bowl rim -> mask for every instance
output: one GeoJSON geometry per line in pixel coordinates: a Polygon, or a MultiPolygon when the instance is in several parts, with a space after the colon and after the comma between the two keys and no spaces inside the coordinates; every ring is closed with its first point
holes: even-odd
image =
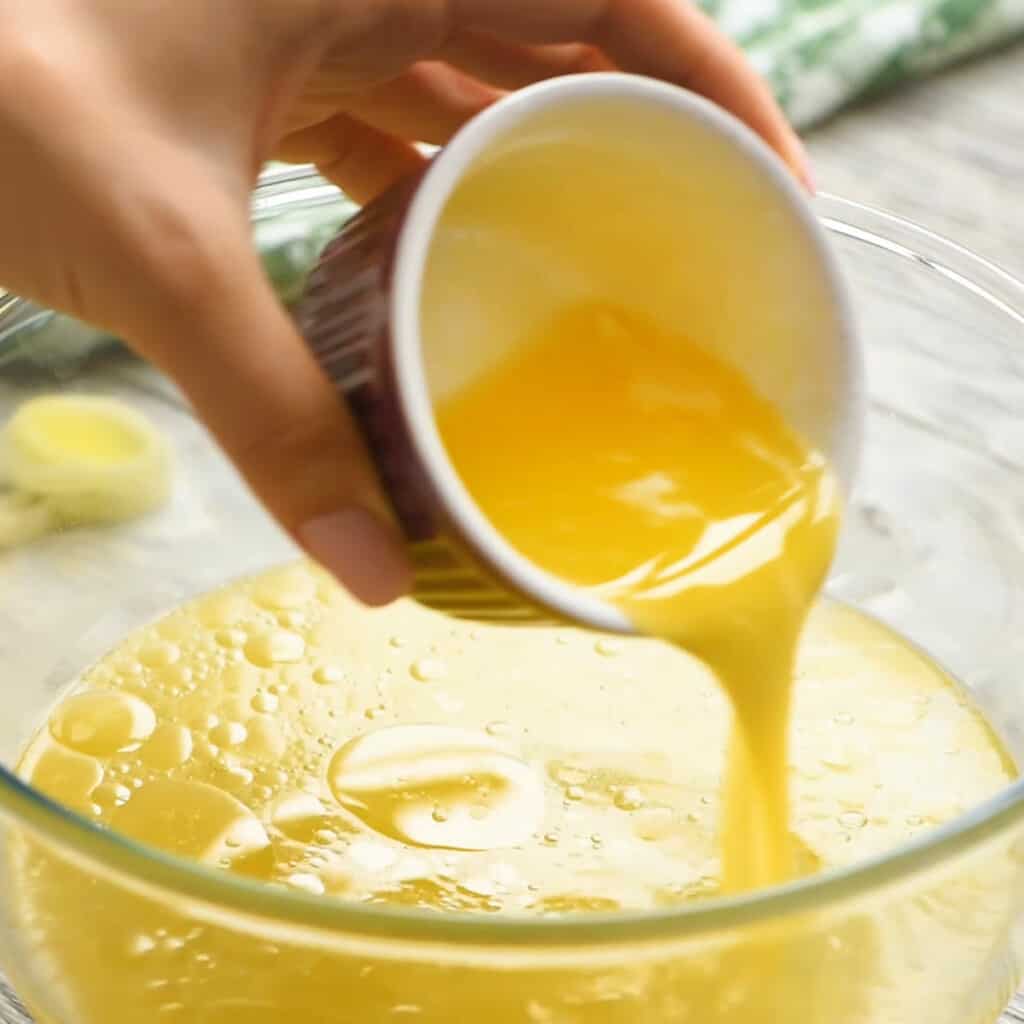
{"type": "MultiPolygon", "coordinates": [[[[1005,835],[1012,826],[1024,821],[1024,775],[951,821],[891,851],[840,868],[750,894],[709,899],[680,908],[603,913],[553,919],[434,912],[345,902],[267,885],[169,855],[112,832],[47,798],[0,764],[0,814],[15,827],[27,828],[40,840],[90,862],[101,874],[117,876],[119,883],[154,896],[149,887],[163,891],[158,895],[202,903],[208,913],[271,920],[275,928],[325,932],[331,935],[455,949],[460,957],[474,949],[509,952],[555,948],[596,952],[599,947],[687,941],[738,928],[774,923],[800,913],[820,912],[861,895],[873,895],[1005,835]]],[[[1001,311],[1024,329],[1024,282],[968,249],[901,217],[824,193],[814,203],[826,232],[865,243],[927,267],[1001,311]]],[[[254,212],[312,201],[328,202],[337,192],[307,166],[289,166],[266,171],[254,196],[254,212]]],[[[0,328],[32,307],[9,297],[0,306],[0,328]]]]}

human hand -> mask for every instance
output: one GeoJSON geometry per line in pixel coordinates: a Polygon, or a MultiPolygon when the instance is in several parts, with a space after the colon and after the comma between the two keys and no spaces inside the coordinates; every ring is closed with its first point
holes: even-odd
{"type": "Polygon", "coordinates": [[[443,144],[464,122],[511,89],[551,76],[582,71],[620,69],[661,78],[699,91],[749,123],[809,185],[803,149],[764,86],[737,51],[695,7],[679,0],[207,0],[0,0],[0,145],[4,154],[4,187],[0,196],[0,282],[17,293],[116,333],[173,378],[271,513],[307,551],[367,604],[384,604],[408,590],[411,572],[358,433],[269,287],[251,243],[248,196],[259,169],[269,157],[311,163],[356,199],[366,201],[424,162],[413,141],[443,144]]]}

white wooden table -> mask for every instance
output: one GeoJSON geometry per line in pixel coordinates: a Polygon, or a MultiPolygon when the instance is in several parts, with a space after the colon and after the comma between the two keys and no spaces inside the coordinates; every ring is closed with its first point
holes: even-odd
{"type": "Polygon", "coordinates": [[[1021,43],[839,116],[807,137],[819,189],[882,208],[913,220],[972,249],[1024,278],[1024,47],[1021,43]]]}

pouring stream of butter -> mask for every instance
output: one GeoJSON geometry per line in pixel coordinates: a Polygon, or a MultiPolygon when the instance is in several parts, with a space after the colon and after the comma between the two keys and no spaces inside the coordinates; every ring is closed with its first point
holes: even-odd
{"type": "Polygon", "coordinates": [[[454,466],[475,501],[505,538],[528,559],[554,575],[590,590],[624,610],[640,632],[668,640],[708,663],[730,699],[734,713],[722,825],[723,889],[736,892],[785,881],[795,869],[788,826],[787,735],[794,660],[804,622],[831,563],[839,522],[840,495],[824,455],[808,446],[736,370],[688,339],[665,332],[640,314],[603,303],[585,302],[556,315],[534,338],[440,405],[436,418],[454,466]]]}

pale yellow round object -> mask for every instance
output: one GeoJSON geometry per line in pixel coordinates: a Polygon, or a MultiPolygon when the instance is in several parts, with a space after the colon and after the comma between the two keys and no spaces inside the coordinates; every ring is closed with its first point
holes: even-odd
{"type": "Polygon", "coordinates": [[[78,395],[50,395],[30,400],[19,407],[0,435],[3,466],[9,485],[18,493],[40,499],[47,507],[56,526],[120,521],[141,516],[167,501],[171,480],[171,452],[165,439],[146,417],[129,406],[109,398],[78,395]]]}

